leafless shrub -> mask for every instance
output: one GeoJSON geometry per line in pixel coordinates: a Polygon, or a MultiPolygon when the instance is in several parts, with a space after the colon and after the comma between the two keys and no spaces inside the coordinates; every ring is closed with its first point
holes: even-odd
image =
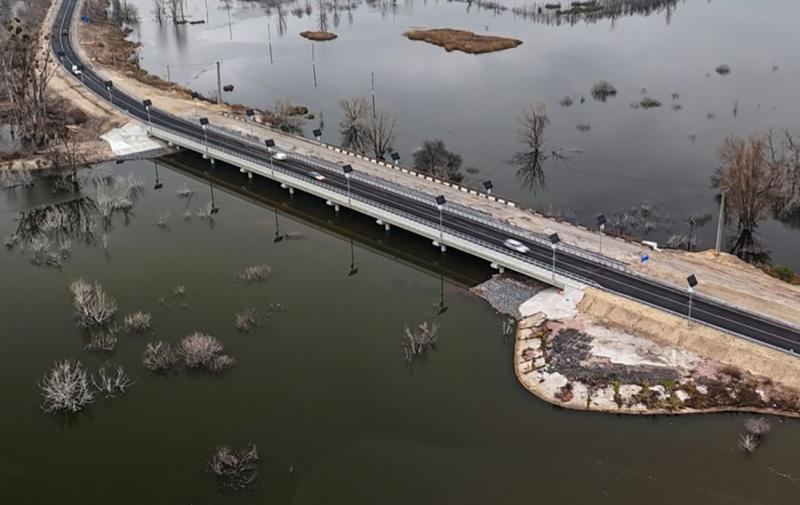
{"type": "Polygon", "coordinates": [[[404,332],[404,336],[402,343],[405,360],[411,362],[416,358],[424,358],[430,348],[435,348],[438,337],[439,325],[435,323],[429,323],[425,320],[413,330],[406,326],[404,332]]]}
{"type": "Polygon", "coordinates": [[[715,72],[720,75],[728,75],[731,71],[730,67],[726,64],[721,64],[723,65],[720,65],[715,68],[715,72]]]}
{"type": "Polygon", "coordinates": [[[235,326],[238,331],[247,332],[262,325],[261,321],[255,309],[251,308],[247,308],[241,313],[237,313],[235,317],[235,326]]]}
{"type": "Polygon", "coordinates": [[[752,434],[748,433],[744,433],[740,435],[739,442],[739,447],[746,452],[750,453],[754,452],[757,448],[759,444],[759,438],[752,434]]]}
{"type": "Polygon", "coordinates": [[[61,256],[55,252],[51,251],[52,243],[49,237],[43,234],[39,234],[31,239],[30,246],[32,254],[32,260],[35,265],[45,265],[59,267],[61,266],[61,256]]]}
{"type": "Polygon", "coordinates": [[[707,118],[708,120],[712,120],[715,119],[715,114],[713,113],[707,113],[707,118]]]}
{"type": "Polygon", "coordinates": [[[571,96],[564,96],[559,102],[559,104],[563,107],[567,107],[571,106],[574,102],[571,96]]]}
{"type": "Polygon", "coordinates": [[[258,464],[260,460],[255,443],[250,443],[244,449],[234,450],[226,446],[217,447],[215,452],[208,463],[208,470],[216,476],[221,487],[233,491],[244,491],[252,487],[257,476],[258,464]]]}
{"type": "Polygon", "coordinates": [[[118,331],[117,327],[114,325],[106,325],[89,328],[89,341],[85,347],[86,350],[91,351],[113,351],[118,341],[117,335],[118,331]]]}
{"type": "Polygon", "coordinates": [[[647,109],[661,107],[663,103],[653,98],[649,97],[645,97],[638,103],[642,108],[647,109]]]}
{"type": "Polygon", "coordinates": [[[156,225],[163,230],[165,230],[169,228],[168,219],[169,221],[169,212],[165,212],[160,214],[159,214],[156,225]]]}
{"type": "Polygon", "coordinates": [[[271,267],[264,264],[247,267],[247,268],[237,274],[238,278],[244,282],[247,283],[261,282],[267,279],[271,273],[271,267]]]}
{"type": "Polygon", "coordinates": [[[615,96],[617,92],[616,88],[608,81],[603,80],[594,84],[591,90],[592,97],[596,100],[604,102],[610,97],[615,96]]]}
{"type": "Polygon", "coordinates": [[[19,187],[28,187],[33,186],[34,182],[33,177],[29,170],[14,170],[9,169],[5,170],[0,170],[0,188],[5,189],[13,189],[19,187]]]}
{"type": "Polygon", "coordinates": [[[145,367],[151,371],[164,372],[171,370],[178,363],[178,357],[169,343],[160,341],[153,343],[148,343],[145,349],[142,360],[145,367]]]}
{"type": "Polygon", "coordinates": [[[224,349],[222,343],[212,336],[198,332],[190,334],[179,341],[177,355],[182,358],[187,368],[203,368],[209,371],[217,373],[221,372],[234,365],[235,361],[227,355],[222,354],[224,349]]]}
{"type": "Polygon", "coordinates": [[[7,249],[13,249],[20,241],[20,236],[17,234],[14,234],[4,237],[3,242],[7,249]]]}
{"type": "Polygon", "coordinates": [[[91,389],[89,375],[80,361],[65,360],[60,362],[56,362],[44,377],[38,383],[43,399],[41,407],[45,413],[76,413],[94,401],[94,394],[91,389]]]}
{"type": "Polygon", "coordinates": [[[581,123],[576,126],[577,131],[584,132],[584,133],[590,131],[591,127],[591,125],[587,123],[581,123]]]}
{"type": "Polygon", "coordinates": [[[194,196],[195,192],[184,183],[177,188],[175,192],[178,197],[183,198],[190,199],[194,196]]]}
{"type": "Polygon", "coordinates": [[[682,105],[679,103],[675,103],[671,105],[671,109],[675,111],[678,111],[682,109],[682,105]]]}
{"type": "Polygon", "coordinates": [[[70,287],[73,297],[73,304],[75,316],[79,325],[88,328],[103,326],[109,324],[112,320],[117,311],[117,306],[115,300],[107,294],[99,283],[92,284],[80,278],[70,283],[70,287]]]}
{"type": "Polygon", "coordinates": [[[126,330],[130,332],[141,333],[148,331],[151,327],[152,321],[152,317],[150,313],[145,313],[141,311],[137,311],[125,317],[124,322],[126,330]]]}
{"type": "Polygon", "coordinates": [[[754,435],[759,438],[764,436],[770,431],[771,427],[767,419],[763,417],[757,418],[749,418],[744,422],[744,426],[745,432],[754,435]]]}
{"type": "Polygon", "coordinates": [[[105,367],[101,367],[98,371],[96,376],[92,375],[91,380],[93,385],[97,391],[109,398],[120,396],[125,394],[130,387],[135,383],[127,374],[122,366],[118,366],[108,374],[105,367]]]}
{"type": "Polygon", "coordinates": [[[680,98],[680,94],[676,92],[675,92],[671,94],[671,99],[674,100],[679,100],[680,98]]]}
{"type": "Polygon", "coordinates": [[[177,285],[177,286],[173,288],[173,294],[177,297],[184,297],[187,291],[186,287],[183,285],[177,285]]]}

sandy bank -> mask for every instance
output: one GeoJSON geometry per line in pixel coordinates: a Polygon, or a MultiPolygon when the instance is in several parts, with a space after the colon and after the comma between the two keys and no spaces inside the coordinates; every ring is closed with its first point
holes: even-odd
{"type": "MultiPolygon", "coordinates": [[[[546,287],[519,306],[520,320],[517,327],[514,356],[515,373],[523,386],[541,399],[566,408],[628,414],[677,414],[742,411],[800,417],[800,358],[696,324],[688,329],[686,320],[592,288],[561,291],[546,287]]],[[[472,290],[496,299],[513,300],[515,295],[508,293],[519,289],[516,280],[495,279],[472,290]]]]}

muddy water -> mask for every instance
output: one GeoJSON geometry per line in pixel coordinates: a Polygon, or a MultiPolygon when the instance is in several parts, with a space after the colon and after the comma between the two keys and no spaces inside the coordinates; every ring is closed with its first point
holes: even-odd
{"type": "MultiPolygon", "coordinates": [[[[671,233],[686,232],[685,218],[696,211],[717,214],[709,179],[718,164],[716,150],[725,136],[796,126],[800,105],[795,96],[800,72],[795,56],[800,48],[794,25],[800,5],[792,0],[706,2],[701,0],[619,2],[654,8],[585,23],[555,25],[514,14],[513,9],[534,3],[500,0],[507,10],[489,10],[472,3],[436,1],[372,2],[327,2],[322,16],[317,2],[272,3],[251,1],[187,0],[185,10],[188,20],[208,20],[208,24],[176,26],[152,20],[150,0],[133,0],[143,17],[131,37],[142,42],[141,64],[151,72],[172,78],[204,93],[216,93],[216,61],[222,61],[223,83],[236,85],[226,100],[267,108],[283,97],[310,107],[318,116],[306,124],[306,134],[321,126],[324,140],[338,144],[339,99],[356,95],[370,96],[373,72],[377,107],[397,116],[396,145],[405,163],[410,162],[412,151],[427,139],[442,139],[479,173],[468,176],[473,186],[492,178],[498,192],[539,208],[558,212],[595,226],[595,216],[646,201],[656,205],[660,224],[648,237],[664,241],[671,233]],[[563,149],[571,160],[547,167],[547,190],[534,194],[522,187],[508,161],[520,147],[516,135],[520,110],[540,100],[547,104],[552,122],[546,136],[548,148],[563,149]],[[460,28],[518,38],[524,43],[511,51],[473,56],[402,38],[402,32],[413,26],[460,28]],[[311,43],[298,35],[300,31],[318,29],[323,25],[340,36],[336,41],[314,44],[317,85],[312,70],[311,43]],[[603,104],[591,99],[590,86],[603,78],[613,82],[620,93],[603,104]],[[629,107],[646,95],[664,102],[661,108],[646,110],[629,107]],[[716,66],[729,64],[730,75],[717,75],[716,66]],[[575,100],[570,108],[558,105],[565,95],[575,100]],[[578,124],[589,124],[590,131],[578,131],[578,124]],[[272,40],[272,62],[267,39],[272,40]]],[[[779,223],[765,221],[759,229],[775,261],[799,266],[800,234],[779,223]]],[[[699,231],[702,248],[713,246],[713,221],[699,231]]]]}
{"type": "MultiPolygon", "coordinates": [[[[165,504],[186,503],[463,503],[516,503],[537,497],[558,503],[635,503],[708,505],[741,503],[792,504],[800,490],[800,433],[795,422],[773,420],[773,431],[758,452],[748,458],[735,447],[743,416],[639,419],[561,411],[534,398],[518,385],[511,368],[512,346],[500,335],[502,319],[465,288],[489,276],[486,266],[451,252],[441,257],[429,244],[394,229],[388,234],[371,222],[345,212],[337,216],[324,203],[297,193],[291,201],[278,187],[265,183],[250,185],[236,171],[216,170],[209,185],[202,160],[184,159],[176,167],[158,166],[160,189],[154,190],[156,172],[152,162],[132,162],[100,168],[113,173],[133,172],[144,179],[146,191],[126,219],[118,214],[110,228],[95,227],[96,241],[87,245],[73,236],[71,254],[60,269],[32,265],[29,248],[0,251],[2,289],[0,345],[0,427],[0,490],[7,503],[165,504]],[[79,358],[91,369],[106,363],[123,364],[138,381],[127,397],[97,401],[82,415],[63,420],[41,413],[36,382],[55,359],[79,358]],[[121,314],[140,309],[154,314],[153,335],[121,335],[116,351],[106,355],[83,351],[83,338],[72,322],[68,281],[77,277],[99,280],[118,301],[121,314]],[[238,363],[231,372],[219,377],[183,373],[164,377],[147,372],[139,362],[145,343],[158,338],[173,342],[195,329],[215,334],[238,363]],[[204,462],[218,443],[241,445],[255,441],[262,456],[258,489],[250,497],[219,496],[214,479],[204,472],[204,462]],[[411,369],[402,359],[400,340],[403,327],[429,317],[442,324],[438,348],[411,369]],[[254,333],[240,334],[233,327],[234,314],[248,307],[262,308],[272,300],[287,307],[254,333]],[[233,274],[247,265],[271,264],[274,275],[264,284],[240,285],[233,274]],[[178,283],[187,286],[186,308],[159,304],[178,283]],[[219,210],[212,222],[195,214],[213,198],[219,210]],[[189,205],[174,192],[185,184],[196,192],[189,205]],[[163,212],[170,214],[166,231],[154,224],[163,212]],[[433,317],[443,298],[447,311],[433,317]],[[276,233],[293,239],[273,242],[276,233]],[[359,272],[348,276],[354,261],[359,272]]],[[[0,193],[0,237],[14,233],[31,210],[70,201],[71,195],[55,194],[45,181],[32,188],[0,193]]]]}

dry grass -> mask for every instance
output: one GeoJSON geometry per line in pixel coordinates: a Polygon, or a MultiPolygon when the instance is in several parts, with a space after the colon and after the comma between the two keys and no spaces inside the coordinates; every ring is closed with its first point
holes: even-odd
{"type": "Polygon", "coordinates": [[[320,42],[333,40],[337,38],[337,35],[333,33],[325,31],[303,31],[299,35],[307,39],[320,42]]]}
{"type": "Polygon", "coordinates": [[[427,30],[410,30],[402,34],[411,40],[421,40],[442,47],[449,52],[456,50],[471,54],[478,54],[503,50],[513,48],[523,44],[520,40],[502,37],[479,35],[469,31],[450,29],[431,29],[427,30]]]}

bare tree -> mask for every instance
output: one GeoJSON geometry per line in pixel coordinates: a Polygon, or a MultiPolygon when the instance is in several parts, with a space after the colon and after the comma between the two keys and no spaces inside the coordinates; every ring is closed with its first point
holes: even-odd
{"type": "Polygon", "coordinates": [[[152,13],[153,17],[159,24],[163,24],[164,19],[166,14],[164,0],[152,0],[152,13]]]}
{"type": "Polygon", "coordinates": [[[367,129],[365,125],[366,118],[368,117],[370,109],[369,101],[364,97],[353,97],[340,100],[339,105],[343,118],[340,124],[340,131],[342,138],[342,148],[364,152],[366,147],[367,129]]]}
{"type": "Polygon", "coordinates": [[[726,195],[726,213],[736,216],[738,234],[731,247],[731,252],[748,261],[756,260],[764,255],[764,251],[756,236],[757,226],[782,198],[782,179],[783,175],[781,163],[775,159],[771,152],[769,136],[755,135],[745,138],[733,135],[726,138],[718,153],[722,163],[712,178],[712,186],[726,195]]]}
{"type": "Polygon", "coordinates": [[[116,366],[112,372],[106,372],[106,367],[101,367],[98,371],[97,375],[92,375],[92,383],[97,391],[103,394],[108,398],[124,395],[127,391],[135,382],[127,374],[122,366],[116,366]]]}
{"type": "Polygon", "coordinates": [[[138,311],[127,315],[124,320],[125,329],[130,332],[139,333],[143,333],[149,330],[152,325],[152,314],[138,311]]]}
{"type": "Polygon", "coordinates": [[[460,171],[460,167],[463,162],[460,155],[450,152],[441,140],[434,141],[425,141],[420,149],[414,152],[413,156],[415,169],[422,173],[428,174],[439,179],[455,182],[461,182],[463,179],[463,175],[460,171]]]}
{"type": "Polygon", "coordinates": [[[366,147],[376,159],[384,159],[384,156],[391,150],[394,139],[394,129],[396,122],[394,117],[382,112],[378,112],[369,118],[366,124],[366,147]]]}
{"type": "Polygon", "coordinates": [[[117,306],[115,300],[107,294],[99,283],[92,284],[80,278],[70,283],[70,287],[73,297],[73,304],[75,316],[79,325],[88,328],[108,325],[112,320],[117,311],[117,306]]]}
{"type": "Polygon", "coordinates": [[[402,342],[405,360],[410,363],[417,358],[424,358],[430,348],[435,348],[440,327],[438,324],[424,321],[413,330],[406,326],[404,330],[404,336],[402,342]]]}
{"type": "Polygon", "coordinates": [[[0,46],[0,68],[14,119],[21,129],[22,137],[31,141],[38,146],[44,145],[50,137],[50,122],[48,116],[49,98],[48,94],[49,83],[57,68],[52,60],[50,51],[40,51],[37,42],[38,26],[31,22],[25,22],[15,17],[6,24],[7,37],[0,46]]]}
{"type": "Polygon", "coordinates": [[[145,367],[150,370],[158,372],[165,372],[170,370],[178,363],[178,357],[169,343],[161,342],[148,343],[146,347],[142,360],[145,367]]]}

